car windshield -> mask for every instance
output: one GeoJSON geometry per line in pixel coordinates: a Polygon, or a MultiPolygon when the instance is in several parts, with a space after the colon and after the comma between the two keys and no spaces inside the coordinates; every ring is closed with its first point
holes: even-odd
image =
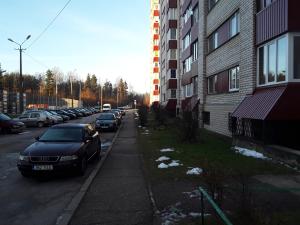
{"type": "Polygon", "coordinates": [[[39,141],[43,141],[48,142],[46,141],[52,142],[56,141],[58,142],[62,141],[63,142],[81,142],[83,138],[82,128],[81,127],[75,128],[76,127],[68,128],[64,128],[66,127],[62,128],[51,128],[46,131],[40,138],[39,141]]]}
{"type": "Polygon", "coordinates": [[[114,119],[114,115],[112,114],[100,114],[98,118],[96,119],[103,120],[113,120],[114,119]]]}
{"type": "Polygon", "coordinates": [[[4,114],[0,113],[0,120],[11,120],[11,118],[4,114]]]}

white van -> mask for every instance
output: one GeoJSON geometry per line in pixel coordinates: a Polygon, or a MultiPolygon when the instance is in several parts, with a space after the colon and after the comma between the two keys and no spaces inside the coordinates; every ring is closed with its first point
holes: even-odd
{"type": "Polygon", "coordinates": [[[103,104],[102,111],[105,112],[112,110],[111,109],[111,104],[103,104]]]}

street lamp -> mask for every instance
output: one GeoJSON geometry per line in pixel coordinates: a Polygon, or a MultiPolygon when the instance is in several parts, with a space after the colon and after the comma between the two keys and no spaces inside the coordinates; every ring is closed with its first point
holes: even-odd
{"type": "Polygon", "coordinates": [[[20,85],[19,87],[20,97],[19,101],[20,105],[20,113],[22,113],[24,108],[23,101],[23,86],[24,88],[23,84],[22,69],[22,52],[27,49],[22,49],[22,45],[32,36],[30,35],[28,35],[24,41],[20,44],[16,42],[10,38],[8,38],[8,41],[12,42],[18,45],[19,47],[19,48],[15,50],[19,50],[20,58],[20,85]]]}

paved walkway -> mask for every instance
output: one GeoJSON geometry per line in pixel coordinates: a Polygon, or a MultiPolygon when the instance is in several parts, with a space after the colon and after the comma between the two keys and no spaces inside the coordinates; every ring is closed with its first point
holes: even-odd
{"type": "Polygon", "coordinates": [[[133,113],[129,112],[124,119],[124,124],[114,145],[110,154],[94,180],[78,208],[70,223],[72,225],[94,225],[98,224],[105,225],[135,225],[139,224],[144,225],[152,224],[152,217],[153,213],[146,186],[147,186],[143,175],[141,162],[137,147],[136,138],[137,133],[133,117],[133,113]]]}

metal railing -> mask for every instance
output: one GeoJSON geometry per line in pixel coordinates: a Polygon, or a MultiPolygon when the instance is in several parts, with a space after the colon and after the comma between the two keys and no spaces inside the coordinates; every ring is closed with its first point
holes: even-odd
{"type": "Polygon", "coordinates": [[[203,188],[199,187],[199,190],[201,194],[201,215],[202,225],[206,224],[204,222],[204,217],[205,219],[204,208],[204,196],[207,199],[210,204],[214,209],[218,215],[222,220],[224,224],[228,225],[232,225],[232,224],[227,217],[220,208],[209,195],[203,188]]]}

